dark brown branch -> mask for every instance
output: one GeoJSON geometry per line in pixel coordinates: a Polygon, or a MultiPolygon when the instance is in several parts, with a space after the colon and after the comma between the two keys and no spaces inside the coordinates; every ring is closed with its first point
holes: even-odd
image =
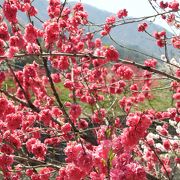
{"type": "Polygon", "coordinates": [[[146,176],[148,180],[160,180],[160,179],[148,173],[146,173],[146,176]]]}
{"type": "MultiPolygon", "coordinates": [[[[62,56],[77,57],[81,57],[79,58],[85,57],[94,59],[101,58],[105,58],[102,56],[103,57],[99,56],[96,56],[91,54],[83,53],[69,53],[60,52],[56,53],[47,53],[31,54],[17,54],[13,56],[16,58],[18,58],[30,56],[34,56],[39,57],[39,56],[43,57],[56,56],[62,56]]],[[[0,59],[7,59],[7,56],[0,56],[0,59]]]]}
{"type": "Polygon", "coordinates": [[[166,173],[167,178],[170,180],[171,180],[171,179],[167,170],[164,164],[158,155],[155,149],[153,148],[155,147],[153,147],[147,143],[147,144],[151,149],[154,153],[158,160],[162,166],[164,170],[166,173]]]}
{"type": "MultiPolygon", "coordinates": [[[[115,24],[111,27],[115,27],[121,25],[129,24],[134,23],[141,22],[148,19],[155,18],[159,16],[160,16],[171,13],[172,12],[174,12],[174,10],[170,10],[170,11],[160,13],[148,16],[141,17],[135,18],[129,18],[117,21],[115,22],[118,24],[115,24]]],[[[90,24],[86,25],[89,26],[102,27],[106,24],[104,23],[100,24],[96,24],[92,22],[89,21],[90,24]]],[[[177,11],[178,13],[180,10],[180,9],[177,11]]]]}
{"type": "Polygon", "coordinates": [[[28,104],[31,109],[37,112],[40,112],[39,108],[38,108],[35,106],[34,105],[29,98],[21,84],[19,80],[15,74],[14,71],[8,61],[7,59],[6,61],[7,65],[9,68],[13,76],[18,84],[18,85],[23,93],[26,100],[28,104]]]}
{"type": "Polygon", "coordinates": [[[59,15],[57,21],[58,22],[61,16],[65,6],[67,2],[67,0],[65,0],[61,8],[60,14],[59,15]]]}
{"type": "Polygon", "coordinates": [[[24,161],[24,163],[28,161],[28,162],[33,163],[37,165],[46,165],[47,168],[47,166],[52,167],[58,169],[61,167],[54,164],[46,163],[46,162],[31,158],[27,158],[18,156],[14,156],[14,158],[15,160],[23,163],[24,161]]]}
{"type": "MultiPolygon", "coordinates": [[[[60,108],[64,114],[67,121],[71,124],[74,134],[76,135],[77,132],[79,132],[77,128],[76,128],[74,124],[67,113],[64,106],[61,101],[57,92],[54,84],[52,79],[50,70],[48,69],[47,60],[48,59],[43,58],[43,61],[46,72],[46,74],[49,80],[51,88],[53,92],[54,97],[55,97],[60,108]]],[[[97,142],[96,138],[94,136],[93,132],[89,131],[86,133],[80,134],[80,137],[84,139],[85,141],[89,142],[94,145],[98,145],[97,142]]]]}
{"type": "Polygon", "coordinates": [[[48,59],[43,58],[43,61],[46,72],[46,74],[49,80],[51,88],[53,92],[54,97],[55,97],[60,108],[64,114],[64,115],[69,123],[70,123],[74,131],[77,132],[77,129],[74,124],[71,120],[69,116],[66,111],[64,106],[60,99],[55,87],[55,86],[52,79],[50,70],[48,69],[47,60],[48,59]]]}
{"type": "Polygon", "coordinates": [[[24,106],[29,107],[30,107],[29,104],[16,97],[8,92],[2,89],[0,89],[0,92],[4,94],[8,97],[12,99],[13,101],[18,102],[24,106]]]}
{"type": "MultiPolygon", "coordinates": [[[[117,45],[122,48],[126,49],[130,51],[137,52],[135,53],[141,54],[145,56],[149,56],[148,57],[156,59],[163,62],[164,63],[168,64],[177,68],[180,68],[178,65],[170,63],[169,61],[164,61],[161,59],[153,56],[145,53],[137,50],[135,49],[129,48],[116,42],[112,36],[113,35],[109,34],[109,38],[117,45]]],[[[145,32],[148,34],[149,34],[146,30],[145,32]]],[[[167,48],[167,45],[166,46],[167,48]]]]}
{"type": "Polygon", "coordinates": [[[178,82],[180,82],[180,78],[173,76],[157,69],[143,65],[132,61],[127,60],[119,59],[119,61],[125,64],[128,64],[133,65],[137,67],[148,71],[153,72],[157,74],[159,74],[167,77],[178,82]]]}
{"type": "MultiPolygon", "coordinates": [[[[75,54],[77,53],[51,53],[53,54],[47,53],[44,53],[40,54],[20,54],[13,56],[16,57],[33,56],[39,56],[43,57],[54,56],[63,56],[80,57],[88,57],[92,59],[105,59],[105,57],[101,56],[97,56],[90,54],[85,54],[81,53],[75,54]]],[[[170,75],[162,71],[158,70],[154,68],[151,68],[141,64],[131,61],[120,59],[118,60],[121,61],[121,62],[126,64],[130,64],[142,69],[147,70],[151,72],[153,72],[164,76],[174,80],[180,82],[180,78],[170,75]]],[[[5,56],[0,56],[0,60],[2,58],[8,58],[5,56]]]]}

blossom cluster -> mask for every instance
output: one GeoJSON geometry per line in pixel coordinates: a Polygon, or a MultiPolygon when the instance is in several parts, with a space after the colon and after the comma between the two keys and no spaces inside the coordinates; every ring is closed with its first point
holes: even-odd
{"type": "MultiPolygon", "coordinates": [[[[128,15],[127,9],[120,9],[117,14],[107,18],[99,30],[101,38],[97,37],[93,31],[87,32],[87,29],[93,26],[88,19],[88,15],[82,3],[76,3],[70,7],[58,0],[49,0],[48,11],[49,19],[44,21],[38,18],[38,11],[31,0],[5,0],[2,5],[2,15],[0,15],[0,63],[6,63],[8,71],[0,71],[0,169],[5,179],[19,180],[26,176],[33,180],[47,180],[53,178],[57,180],[81,180],[85,179],[100,180],[108,179],[113,180],[144,180],[151,176],[171,179],[176,168],[179,168],[180,160],[178,156],[180,152],[180,84],[179,80],[180,70],[175,63],[176,70],[173,75],[162,73],[171,78],[171,82],[163,80],[162,76],[157,76],[153,73],[162,72],[156,68],[161,65],[155,58],[144,58],[144,65],[128,60],[122,60],[121,55],[114,45],[106,45],[103,40],[117,24],[125,21],[128,15]],[[158,86],[164,83],[168,83],[168,97],[172,103],[166,107],[159,110],[154,103],[156,96],[154,90],[163,89],[158,86]],[[27,15],[29,22],[23,29],[18,16],[19,12],[27,15]],[[42,28],[34,26],[33,19],[38,19],[42,24],[42,28]],[[15,68],[18,62],[27,61],[22,69],[15,68]],[[162,81],[157,81],[158,77],[162,81]],[[12,82],[12,86],[7,83],[12,82]]],[[[166,46],[167,40],[166,31],[157,31],[152,34],[160,48],[166,46]]],[[[178,1],[166,2],[161,1],[159,5],[162,10],[171,9],[172,15],[178,11],[179,5],[178,1]]],[[[149,25],[144,22],[139,24],[138,31],[147,33],[149,25]]],[[[179,36],[170,38],[174,48],[179,48],[179,36]]]]}

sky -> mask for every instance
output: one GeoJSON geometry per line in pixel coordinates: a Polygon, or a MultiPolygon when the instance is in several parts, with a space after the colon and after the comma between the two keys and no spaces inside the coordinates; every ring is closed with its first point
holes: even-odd
{"type": "MultiPolygon", "coordinates": [[[[128,15],[134,17],[140,17],[147,16],[155,14],[155,12],[149,3],[148,0],[81,0],[82,4],[83,3],[89,4],[96,7],[100,9],[106,10],[110,12],[117,13],[118,11],[118,10],[126,8],[128,11],[128,15]]],[[[171,31],[171,30],[169,27],[166,23],[162,23],[162,19],[161,21],[158,17],[155,23],[158,24],[171,31]]],[[[70,1],[74,1],[75,0],[70,0],[70,1]]],[[[165,1],[169,1],[171,0],[167,0],[165,1]]],[[[76,0],[77,1],[79,0],[76,0]]]]}
{"type": "Polygon", "coordinates": [[[151,7],[148,2],[148,0],[81,0],[82,3],[86,3],[94,6],[98,8],[102,9],[115,13],[119,10],[122,9],[127,8],[130,16],[134,16],[138,17],[139,16],[150,15],[154,12],[153,11],[151,7]]]}

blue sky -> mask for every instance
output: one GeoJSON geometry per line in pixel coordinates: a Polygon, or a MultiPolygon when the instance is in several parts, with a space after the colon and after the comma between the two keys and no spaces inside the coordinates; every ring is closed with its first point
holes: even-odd
{"type": "MultiPolygon", "coordinates": [[[[140,17],[147,16],[151,15],[156,14],[154,10],[152,8],[148,1],[149,0],[81,0],[82,3],[86,3],[96,7],[100,9],[103,9],[117,14],[118,10],[126,8],[128,11],[128,15],[134,17],[140,17]]],[[[158,18],[157,18],[155,23],[156,23],[166,28],[171,31],[169,27],[166,23],[164,23],[158,18]]],[[[71,1],[81,1],[79,0],[68,0],[71,1]]],[[[169,1],[171,0],[167,0],[165,1],[169,1]]]]}

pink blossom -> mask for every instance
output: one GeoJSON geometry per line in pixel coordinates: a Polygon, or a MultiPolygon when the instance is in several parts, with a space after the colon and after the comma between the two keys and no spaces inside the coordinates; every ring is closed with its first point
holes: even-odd
{"type": "Polygon", "coordinates": [[[39,54],[40,53],[40,49],[39,45],[38,45],[35,43],[28,43],[26,47],[27,53],[30,54],[39,54]]]}
{"type": "Polygon", "coordinates": [[[106,22],[106,23],[111,25],[115,23],[116,19],[115,20],[115,16],[110,16],[112,17],[107,17],[106,22]]]}
{"type": "Polygon", "coordinates": [[[24,38],[25,38],[27,42],[31,43],[35,43],[38,36],[37,31],[37,29],[31,24],[27,24],[25,30],[24,38]]]}
{"type": "Polygon", "coordinates": [[[52,117],[51,118],[50,110],[49,109],[45,109],[43,110],[42,110],[40,115],[40,119],[45,125],[49,125],[51,121],[52,117]]]}
{"type": "Polygon", "coordinates": [[[65,57],[61,56],[58,62],[58,67],[60,70],[64,70],[68,69],[69,65],[69,61],[68,57],[63,56],[65,57]]]}
{"type": "Polygon", "coordinates": [[[173,96],[173,99],[178,100],[180,100],[180,91],[179,93],[175,93],[173,96]]]}
{"type": "Polygon", "coordinates": [[[8,51],[7,56],[9,59],[13,59],[14,55],[20,50],[16,47],[10,47],[8,51]]]}
{"type": "Polygon", "coordinates": [[[28,151],[29,152],[34,154],[36,158],[41,159],[39,160],[44,160],[44,158],[46,154],[47,149],[45,144],[42,143],[38,140],[34,138],[29,139],[26,143],[26,147],[28,151]]]}
{"type": "Polygon", "coordinates": [[[5,53],[4,45],[5,45],[4,41],[0,39],[0,55],[4,55],[5,53]]]}
{"type": "Polygon", "coordinates": [[[159,6],[160,4],[160,8],[164,9],[168,7],[168,2],[160,1],[159,6]]]}
{"type": "Polygon", "coordinates": [[[140,32],[144,32],[147,28],[148,27],[147,23],[141,23],[143,24],[139,24],[138,27],[138,31],[140,32]]]}
{"type": "Polygon", "coordinates": [[[6,121],[9,129],[14,130],[20,127],[22,123],[22,115],[20,114],[10,114],[6,117],[6,121]]]}
{"type": "Polygon", "coordinates": [[[148,59],[146,60],[145,60],[144,64],[149,67],[151,67],[155,68],[157,64],[157,60],[155,59],[148,59]]]}
{"type": "Polygon", "coordinates": [[[7,20],[12,23],[17,23],[17,16],[16,18],[17,12],[17,8],[15,4],[13,3],[11,3],[7,1],[5,1],[3,5],[3,12],[7,20]]]}
{"type": "Polygon", "coordinates": [[[177,69],[176,74],[177,77],[180,77],[180,69],[177,69]]]}
{"type": "Polygon", "coordinates": [[[31,6],[28,10],[28,14],[31,16],[35,16],[37,13],[37,9],[33,6],[31,6]]]}
{"type": "Polygon", "coordinates": [[[170,146],[171,148],[169,140],[168,141],[167,139],[163,141],[163,145],[166,150],[170,150],[170,146]]]}
{"type": "Polygon", "coordinates": [[[95,41],[95,44],[96,48],[100,48],[102,46],[102,42],[101,39],[97,38],[95,41]]]}
{"type": "Polygon", "coordinates": [[[117,14],[118,18],[120,19],[127,16],[128,14],[127,10],[125,9],[121,10],[119,10],[117,14]]]}
{"type": "Polygon", "coordinates": [[[50,18],[58,17],[60,12],[61,6],[60,0],[50,0],[49,3],[48,12],[48,16],[49,14],[50,18]]]}
{"type": "Polygon", "coordinates": [[[96,110],[92,116],[92,121],[95,123],[99,123],[103,122],[106,115],[106,110],[104,109],[99,109],[101,110],[96,110]]]}
{"type": "Polygon", "coordinates": [[[96,155],[97,153],[99,157],[104,159],[107,160],[108,158],[108,156],[112,146],[112,144],[110,140],[103,140],[103,142],[102,140],[96,149],[96,155]]]}
{"type": "Polygon", "coordinates": [[[64,150],[65,153],[67,157],[66,160],[66,162],[71,162],[76,161],[76,158],[81,150],[82,150],[82,147],[78,144],[77,144],[74,142],[69,142],[64,150]]]}
{"type": "Polygon", "coordinates": [[[46,151],[47,149],[45,144],[36,142],[36,143],[32,145],[32,152],[35,156],[35,157],[39,159],[44,160],[46,153],[46,151]]]}
{"type": "Polygon", "coordinates": [[[7,153],[6,154],[10,155],[14,153],[14,150],[10,145],[6,144],[2,144],[1,149],[0,147],[0,151],[3,153],[7,153]]]}
{"type": "Polygon", "coordinates": [[[68,123],[65,124],[61,127],[61,131],[66,134],[70,132],[71,130],[71,125],[68,123]]]}
{"type": "Polygon", "coordinates": [[[69,113],[72,119],[75,120],[81,115],[82,109],[80,105],[78,104],[71,104],[71,107],[69,113]]]}
{"type": "Polygon", "coordinates": [[[75,162],[75,165],[81,169],[82,170],[86,172],[87,174],[92,170],[93,166],[92,154],[91,154],[87,152],[84,152],[83,150],[78,154],[77,159],[75,162]]]}
{"type": "Polygon", "coordinates": [[[175,11],[178,11],[179,7],[179,3],[175,0],[169,3],[169,8],[170,8],[175,11]]]}
{"type": "Polygon", "coordinates": [[[44,38],[46,47],[52,47],[50,46],[58,40],[59,31],[60,31],[58,24],[59,23],[54,22],[52,23],[50,23],[44,24],[44,28],[45,32],[43,36],[44,38]]]}
{"type": "Polygon", "coordinates": [[[82,119],[80,119],[78,123],[78,127],[81,129],[86,129],[88,126],[88,122],[86,120],[82,119]]]}
{"type": "Polygon", "coordinates": [[[0,39],[5,40],[3,41],[8,41],[10,37],[8,31],[8,27],[6,23],[5,22],[1,22],[3,23],[0,23],[0,39]]]}
{"type": "Polygon", "coordinates": [[[0,86],[5,79],[5,73],[4,72],[0,72],[0,86]]]}
{"type": "Polygon", "coordinates": [[[1,156],[0,154],[0,167],[3,171],[7,171],[13,163],[14,161],[14,157],[11,155],[2,154],[1,156]]]}
{"type": "Polygon", "coordinates": [[[67,179],[69,180],[73,179],[74,180],[79,180],[83,178],[84,176],[84,172],[78,167],[72,164],[68,164],[68,166],[66,168],[67,179]]]}
{"type": "Polygon", "coordinates": [[[133,73],[132,69],[127,66],[122,65],[122,66],[119,67],[116,72],[117,74],[118,75],[125,79],[129,80],[130,79],[133,77],[133,73]]]}
{"type": "Polygon", "coordinates": [[[119,54],[117,50],[112,46],[110,46],[110,47],[106,49],[105,54],[105,58],[106,56],[107,60],[117,61],[119,57],[119,54]]]}
{"type": "Polygon", "coordinates": [[[12,45],[14,47],[18,47],[20,49],[24,49],[25,47],[25,43],[26,45],[24,38],[21,33],[17,33],[17,35],[13,36],[11,36],[9,40],[9,44],[12,48],[12,45]]]}
{"type": "Polygon", "coordinates": [[[165,45],[165,41],[162,39],[160,39],[156,41],[156,44],[160,47],[164,47],[165,45]]]}
{"type": "Polygon", "coordinates": [[[172,44],[175,48],[180,49],[180,37],[175,37],[171,39],[172,44]]]}
{"type": "Polygon", "coordinates": [[[102,173],[103,174],[98,174],[98,173],[93,171],[93,172],[90,173],[90,178],[93,180],[104,180],[105,179],[105,175],[102,173]]]}

